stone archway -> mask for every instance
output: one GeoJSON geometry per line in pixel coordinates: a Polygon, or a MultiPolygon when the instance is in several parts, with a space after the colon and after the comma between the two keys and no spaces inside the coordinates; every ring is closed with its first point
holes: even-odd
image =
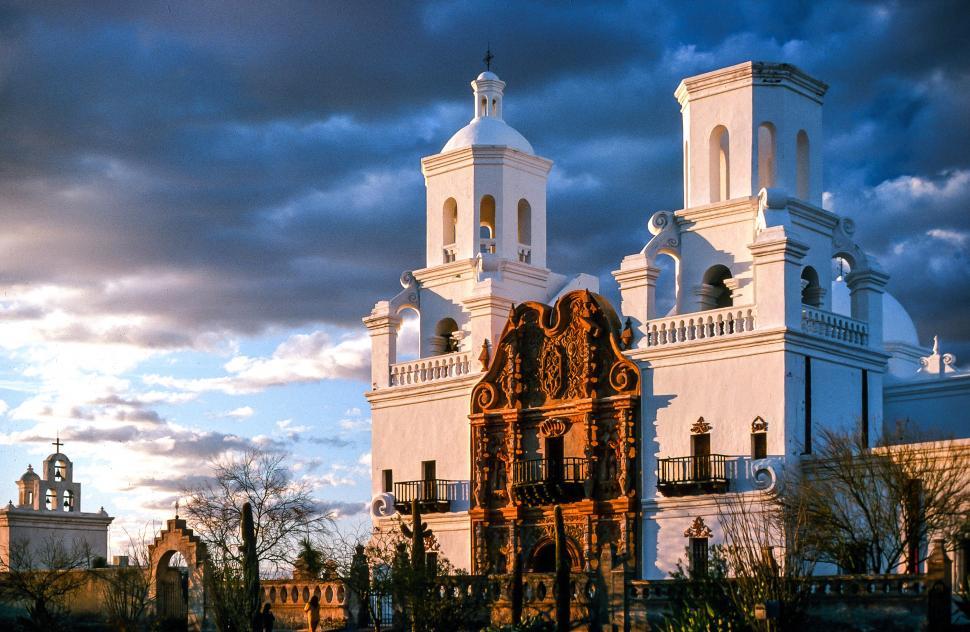
{"type": "Polygon", "coordinates": [[[149,571],[153,573],[150,596],[155,604],[157,614],[180,618],[185,617],[187,630],[191,632],[202,632],[206,621],[206,597],[205,593],[207,560],[206,546],[187,526],[186,522],[177,517],[167,521],[165,529],[161,531],[149,549],[149,571]],[[175,553],[181,554],[187,565],[187,576],[183,578],[180,572],[168,566],[175,553]]]}

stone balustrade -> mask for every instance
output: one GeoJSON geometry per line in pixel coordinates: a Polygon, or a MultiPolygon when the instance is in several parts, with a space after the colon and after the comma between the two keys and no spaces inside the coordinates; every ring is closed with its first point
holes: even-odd
{"type": "Polygon", "coordinates": [[[669,346],[718,338],[730,337],[754,331],[756,327],[756,311],[754,306],[744,306],[719,309],[672,316],[650,320],[645,325],[646,334],[645,339],[647,347],[669,346]]]}
{"type": "Polygon", "coordinates": [[[261,581],[262,602],[271,604],[271,608],[276,618],[276,630],[302,630],[306,628],[304,608],[313,596],[319,597],[321,629],[342,629],[348,621],[352,607],[352,601],[350,592],[342,581],[283,579],[261,581]]]}
{"type": "Polygon", "coordinates": [[[405,362],[397,363],[390,366],[390,387],[424,384],[478,372],[478,368],[474,366],[470,352],[456,352],[405,362]]]}
{"type": "Polygon", "coordinates": [[[835,340],[863,346],[868,344],[869,327],[867,323],[831,312],[803,305],[802,310],[801,328],[804,332],[835,340]]]}

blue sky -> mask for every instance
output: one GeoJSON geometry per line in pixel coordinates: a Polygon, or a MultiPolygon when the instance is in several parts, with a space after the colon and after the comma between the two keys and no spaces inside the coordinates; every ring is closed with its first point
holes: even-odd
{"type": "Polygon", "coordinates": [[[825,106],[824,181],[828,208],[856,219],[858,237],[892,274],[889,289],[914,315],[924,345],[937,333],[959,358],[970,355],[970,213],[970,46],[970,9],[965,2],[822,2],[799,3],[560,3],[96,2],[8,2],[0,5],[0,440],[0,476],[10,495],[27,462],[37,466],[60,431],[82,484],[84,509],[107,508],[124,528],[167,517],[178,490],[221,454],[254,445],[291,452],[291,464],[346,520],[363,520],[368,488],[367,338],[359,320],[377,300],[394,295],[400,271],[421,266],[424,255],[424,194],[419,159],[435,152],[471,117],[469,81],[479,72],[486,42],[496,55],[493,69],[508,83],[504,117],[555,163],[549,190],[549,264],[559,272],[598,274],[607,297],[617,296],[609,271],[646,241],[650,213],[680,205],[680,114],[672,93],[681,78],[750,59],[790,62],[830,84],[825,106]]]}

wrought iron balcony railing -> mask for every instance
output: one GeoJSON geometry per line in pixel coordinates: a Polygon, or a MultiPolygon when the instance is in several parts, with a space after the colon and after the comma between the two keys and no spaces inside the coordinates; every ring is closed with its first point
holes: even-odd
{"type": "Polygon", "coordinates": [[[533,459],[517,461],[513,464],[512,473],[513,490],[528,504],[547,504],[579,500],[584,497],[584,487],[588,477],[588,460],[583,458],[566,457],[561,459],[533,459]]]}
{"type": "Polygon", "coordinates": [[[664,496],[675,496],[705,493],[723,493],[728,490],[729,482],[726,469],[727,456],[715,454],[710,455],[679,457],[658,459],[658,489],[664,496]]]}
{"type": "Polygon", "coordinates": [[[427,513],[446,512],[450,511],[452,502],[460,500],[461,490],[461,481],[453,480],[431,479],[393,483],[395,509],[403,514],[411,511],[412,501],[417,500],[421,511],[427,513]]]}

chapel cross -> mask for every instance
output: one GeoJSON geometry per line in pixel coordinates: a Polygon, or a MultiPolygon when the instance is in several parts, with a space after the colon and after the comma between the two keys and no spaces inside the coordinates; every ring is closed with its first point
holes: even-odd
{"type": "Polygon", "coordinates": [[[65,444],[63,444],[59,439],[59,433],[56,438],[56,441],[51,444],[55,446],[57,453],[60,453],[60,447],[65,444]]]}
{"type": "Polygon", "coordinates": [[[490,50],[490,43],[489,45],[486,54],[483,60],[486,64],[486,69],[490,71],[490,66],[491,62],[494,58],[494,56],[490,50]]]}

